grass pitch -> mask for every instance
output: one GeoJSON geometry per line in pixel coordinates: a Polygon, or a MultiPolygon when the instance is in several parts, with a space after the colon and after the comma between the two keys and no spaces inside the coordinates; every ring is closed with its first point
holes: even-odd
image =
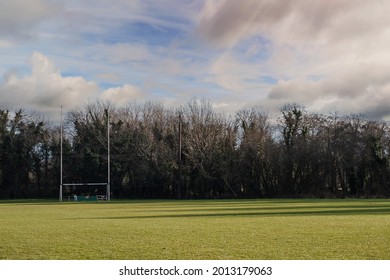
{"type": "Polygon", "coordinates": [[[378,259],[390,259],[390,200],[203,200],[199,201],[120,201],[108,203],[64,203],[41,201],[0,201],[0,259],[173,259],[378,259]]]}

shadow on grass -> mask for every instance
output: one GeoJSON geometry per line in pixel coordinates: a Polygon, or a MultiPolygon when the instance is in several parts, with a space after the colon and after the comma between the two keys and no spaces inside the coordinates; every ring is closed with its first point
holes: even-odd
{"type": "MultiPolygon", "coordinates": [[[[266,211],[265,213],[269,213],[268,211],[283,210],[287,210],[291,213],[291,210],[303,210],[295,212],[305,212],[306,209],[310,210],[311,209],[325,209],[333,211],[338,210],[353,210],[382,209],[386,209],[390,211],[390,205],[354,205],[327,205],[297,206],[287,206],[281,207],[265,206],[251,207],[225,207],[223,208],[219,207],[211,208],[213,207],[205,208],[187,208],[165,209],[159,211],[161,212],[178,212],[182,211],[189,212],[214,212],[237,211],[266,211]]],[[[155,209],[132,209],[132,213],[150,213],[159,212],[155,209]]],[[[324,210],[317,210],[322,211],[324,210]]]]}
{"type": "Polygon", "coordinates": [[[339,209],[317,210],[294,211],[283,209],[286,211],[275,211],[253,212],[248,212],[244,211],[240,212],[220,213],[183,213],[171,214],[163,215],[165,214],[142,216],[125,216],[103,217],[97,217],[73,218],[77,220],[82,219],[96,219],[109,220],[142,219],[149,219],[172,218],[197,218],[220,217],[277,217],[304,216],[336,216],[359,215],[390,215],[390,207],[379,207],[375,208],[364,209],[358,208],[339,209]]]}
{"type": "Polygon", "coordinates": [[[23,205],[54,205],[59,203],[58,200],[50,199],[15,199],[13,200],[0,200],[0,205],[6,205],[4,204],[11,205],[16,205],[14,206],[23,205]]]}

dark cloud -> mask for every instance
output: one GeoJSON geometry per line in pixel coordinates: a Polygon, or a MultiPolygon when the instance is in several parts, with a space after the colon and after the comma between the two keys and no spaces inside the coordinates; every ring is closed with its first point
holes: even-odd
{"type": "Polygon", "coordinates": [[[219,2],[207,1],[200,18],[197,30],[198,34],[204,39],[212,42],[218,45],[227,46],[235,44],[239,40],[256,32],[260,33],[265,31],[267,27],[271,26],[282,20],[289,12],[291,8],[291,1],[267,1],[247,0],[245,1],[225,1],[219,2]]]}
{"type": "MultiPolygon", "coordinates": [[[[390,4],[382,1],[347,0],[297,0],[293,1],[279,0],[245,0],[239,1],[212,0],[206,1],[198,22],[197,31],[200,37],[214,45],[225,48],[227,52],[233,52],[245,47],[246,42],[259,36],[267,39],[272,49],[268,50],[266,60],[258,64],[254,70],[278,81],[275,85],[270,85],[268,95],[260,102],[267,106],[273,106],[287,102],[296,102],[301,103],[314,110],[323,112],[335,110],[347,113],[360,112],[372,117],[385,118],[390,116],[389,104],[390,100],[390,56],[388,52],[390,45],[390,18],[387,14],[390,4]]],[[[241,73],[238,88],[245,88],[245,76],[253,76],[252,72],[245,72],[244,59],[236,55],[235,72],[241,73]]],[[[228,71],[223,67],[223,73],[228,71]]]]}
{"type": "Polygon", "coordinates": [[[390,74],[386,65],[365,64],[361,64],[354,69],[346,68],[341,69],[332,76],[327,78],[314,81],[312,80],[297,79],[286,81],[280,81],[270,92],[268,98],[273,102],[278,101],[279,103],[292,102],[297,102],[302,103],[319,111],[324,112],[331,111],[336,109],[344,113],[352,113],[350,112],[363,113],[369,117],[383,118],[390,115],[390,99],[390,74]]]}
{"type": "Polygon", "coordinates": [[[197,31],[201,38],[220,46],[230,47],[235,45],[241,40],[253,35],[262,35],[281,42],[294,42],[302,40],[319,40],[323,42],[333,42],[360,36],[364,33],[374,32],[385,23],[389,23],[384,7],[379,3],[357,0],[336,0],[330,1],[314,0],[273,0],[269,0],[215,1],[211,0],[206,3],[200,16],[197,31]]]}

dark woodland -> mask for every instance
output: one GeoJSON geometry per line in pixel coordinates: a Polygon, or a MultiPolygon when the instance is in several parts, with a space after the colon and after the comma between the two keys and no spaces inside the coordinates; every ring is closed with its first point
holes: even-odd
{"type": "MultiPolygon", "coordinates": [[[[63,145],[63,183],[105,182],[107,178],[107,110],[110,116],[111,182],[112,198],[170,198],[174,199],[217,198],[303,198],[390,197],[390,127],[387,122],[369,119],[360,114],[342,115],[334,114],[322,115],[309,112],[301,105],[295,104],[284,105],[277,116],[270,116],[259,107],[243,109],[230,116],[217,112],[209,101],[196,99],[183,106],[172,109],[157,103],[132,104],[122,108],[95,102],[65,113],[63,145]],[[181,134],[181,146],[179,140],[179,125],[181,134]]],[[[51,124],[38,114],[22,110],[11,112],[5,109],[0,111],[0,199],[33,198],[57,198],[60,184],[60,126],[51,124]]],[[[92,192],[97,190],[69,189],[69,195],[75,192],[92,192]]]]}

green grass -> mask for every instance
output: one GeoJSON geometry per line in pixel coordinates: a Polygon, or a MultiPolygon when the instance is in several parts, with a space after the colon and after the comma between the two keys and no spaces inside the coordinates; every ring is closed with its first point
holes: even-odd
{"type": "Polygon", "coordinates": [[[120,201],[108,203],[62,203],[42,201],[6,201],[0,203],[0,259],[247,259],[390,259],[390,200],[202,200],[200,201],[120,201]]]}

